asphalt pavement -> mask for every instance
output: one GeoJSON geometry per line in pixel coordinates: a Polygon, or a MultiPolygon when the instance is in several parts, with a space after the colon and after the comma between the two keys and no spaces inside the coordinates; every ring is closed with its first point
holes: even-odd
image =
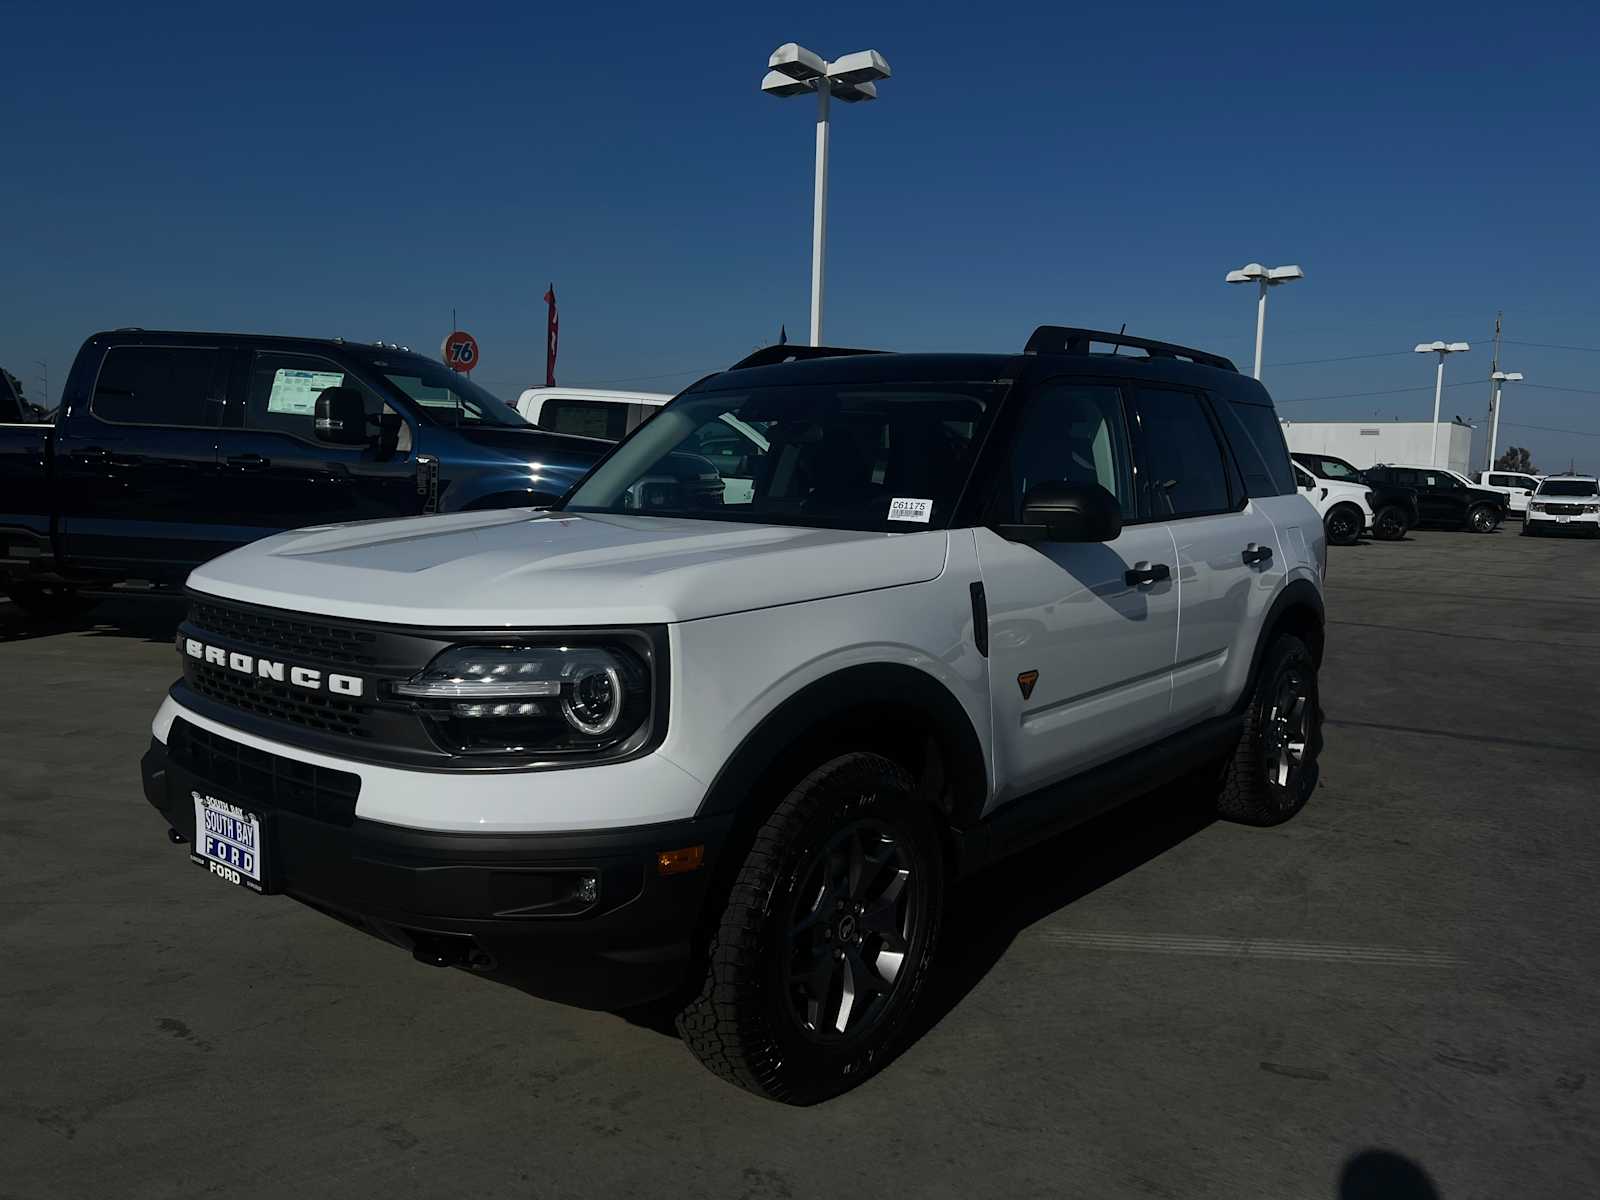
{"type": "Polygon", "coordinates": [[[1516,537],[1516,525],[1492,536],[1436,532],[1332,550],[1322,786],[1297,820],[1268,831],[1208,822],[1182,789],[1136,803],[965,883],[956,895],[920,1036],[882,1074],[840,1099],[804,1110],[759,1101],[716,1080],[653,1022],[563,1008],[455,971],[434,969],[282,897],[259,898],[194,868],[141,796],[136,774],[151,717],[176,670],[170,601],[111,601],[78,628],[37,627],[0,605],[0,1198],[377,1196],[1046,1197],[1579,1197],[1600,1194],[1600,1049],[1597,780],[1600,775],[1600,544],[1516,537]]]}

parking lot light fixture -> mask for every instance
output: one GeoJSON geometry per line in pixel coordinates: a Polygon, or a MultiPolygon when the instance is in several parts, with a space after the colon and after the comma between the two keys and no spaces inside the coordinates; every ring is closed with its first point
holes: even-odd
{"type": "Polygon", "coordinates": [[[1519,372],[1507,372],[1496,370],[1490,375],[1494,385],[1494,397],[1488,465],[1489,469],[1494,469],[1497,448],[1497,441],[1502,399],[1502,389],[1505,382],[1522,381],[1523,375],[1519,372]]]}
{"type": "Polygon", "coordinates": [[[1447,342],[1437,341],[1429,343],[1419,343],[1414,348],[1415,353],[1437,353],[1438,361],[1432,423],[1432,439],[1429,460],[1429,466],[1437,466],[1437,436],[1442,392],[1445,358],[1452,353],[1470,351],[1470,345],[1466,342],[1447,342]]]}
{"type": "Polygon", "coordinates": [[[793,42],[781,46],[769,56],[768,71],[762,82],[762,91],[782,99],[814,92],[818,102],[814,192],[810,342],[813,346],[821,344],[829,135],[830,122],[829,107],[832,98],[852,104],[877,98],[876,83],[890,77],[890,66],[877,50],[856,51],[831,62],[793,42]]]}
{"type": "Polygon", "coordinates": [[[1258,284],[1258,304],[1254,368],[1254,379],[1260,380],[1262,373],[1262,351],[1268,289],[1304,278],[1304,273],[1298,265],[1290,265],[1268,268],[1259,263],[1252,262],[1241,268],[1227,273],[1225,281],[1231,284],[1241,284],[1254,282],[1258,284]]]}

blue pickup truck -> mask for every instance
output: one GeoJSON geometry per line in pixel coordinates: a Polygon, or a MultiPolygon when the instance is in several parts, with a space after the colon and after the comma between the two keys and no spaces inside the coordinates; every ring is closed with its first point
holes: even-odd
{"type": "Polygon", "coordinates": [[[110,588],[131,585],[144,589],[180,586],[191,568],[215,555],[274,532],[313,524],[552,503],[612,446],[603,440],[551,433],[529,425],[514,409],[439,362],[396,345],[254,335],[120,330],[90,336],[74,359],[54,425],[27,423],[27,411],[0,412],[0,590],[29,612],[62,617],[110,588]]]}

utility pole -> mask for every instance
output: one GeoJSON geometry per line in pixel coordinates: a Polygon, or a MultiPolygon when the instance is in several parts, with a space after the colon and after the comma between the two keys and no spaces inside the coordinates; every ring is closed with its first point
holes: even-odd
{"type": "MultiPolygon", "coordinates": [[[[1501,345],[1502,321],[1503,311],[1497,311],[1495,328],[1494,349],[1491,366],[1490,427],[1497,430],[1500,389],[1492,379],[1493,375],[1501,369],[1498,358],[1501,345]]],[[[1495,464],[1492,460],[1495,446],[1492,437],[1489,452],[1490,458],[1485,463],[1485,471],[1493,470],[1495,464]]]]}

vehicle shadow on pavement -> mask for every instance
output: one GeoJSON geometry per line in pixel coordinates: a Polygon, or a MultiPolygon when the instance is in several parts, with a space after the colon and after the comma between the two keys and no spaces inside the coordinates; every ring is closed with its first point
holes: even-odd
{"type": "Polygon", "coordinates": [[[1352,1156],[1341,1169],[1336,1200],[1440,1200],[1441,1194],[1425,1170],[1416,1162],[1402,1155],[1384,1149],[1366,1149],[1352,1156]]]}
{"type": "Polygon", "coordinates": [[[0,595],[0,644],[19,642],[69,634],[101,638],[107,637],[137,639],[155,643],[170,643],[185,612],[185,601],[176,597],[117,599],[107,601],[79,616],[55,620],[29,615],[0,595]]]}
{"type": "Polygon", "coordinates": [[[1191,781],[1178,781],[955,883],[949,895],[939,949],[905,1042],[908,1046],[934,1028],[988,974],[1019,934],[1034,924],[1174,848],[1215,821],[1204,791],[1191,781]]]}

